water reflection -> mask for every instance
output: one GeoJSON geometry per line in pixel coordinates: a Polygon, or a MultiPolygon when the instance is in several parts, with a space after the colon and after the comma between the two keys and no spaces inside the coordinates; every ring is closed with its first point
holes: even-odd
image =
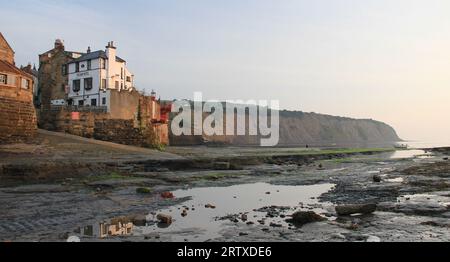
{"type": "MultiPolygon", "coordinates": [[[[176,198],[192,197],[181,205],[157,211],[156,214],[162,213],[172,215],[173,223],[165,229],[160,228],[156,225],[135,228],[134,235],[144,234],[145,235],[158,232],[162,234],[171,233],[172,240],[179,241],[203,241],[220,236],[220,231],[226,227],[237,223],[248,226],[261,224],[275,226],[289,227],[289,224],[285,221],[287,216],[298,210],[310,210],[319,213],[326,213],[325,206],[330,203],[319,203],[318,197],[333,188],[334,184],[325,184],[302,186],[293,186],[273,185],[265,183],[257,183],[225,187],[196,188],[187,190],[180,190],[173,192],[176,198]],[[186,236],[182,232],[190,232],[186,236]]],[[[156,220],[155,213],[152,217],[156,220]]]]}
{"type": "Polygon", "coordinates": [[[427,152],[423,150],[398,150],[394,152],[389,156],[392,159],[403,159],[419,157],[422,158],[427,158],[432,157],[432,153],[427,152]]]}
{"type": "Polygon", "coordinates": [[[132,234],[134,228],[134,224],[132,222],[124,221],[121,219],[113,219],[109,222],[101,222],[98,224],[85,226],[81,228],[77,228],[74,232],[82,237],[93,238],[91,237],[99,238],[103,238],[119,236],[123,236],[132,234]]]}

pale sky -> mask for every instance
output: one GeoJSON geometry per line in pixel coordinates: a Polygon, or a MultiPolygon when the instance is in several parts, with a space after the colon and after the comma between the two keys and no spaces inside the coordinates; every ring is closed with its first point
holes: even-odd
{"type": "Polygon", "coordinates": [[[94,50],[103,49],[108,41],[114,40],[118,48],[118,55],[127,60],[128,66],[135,75],[138,89],[157,90],[162,99],[193,98],[193,92],[201,91],[207,99],[278,99],[282,108],[360,118],[372,118],[393,125],[402,139],[437,141],[450,141],[450,1],[446,0],[270,0],[238,0],[216,1],[198,0],[122,1],[58,0],[28,1],[24,0],[2,1],[0,11],[0,29],[15,50],[17,64],[37,63],[38,54],[51,49],[56,38],[64,39],[67,51],[85,51],[89,45],[94,50]]]}

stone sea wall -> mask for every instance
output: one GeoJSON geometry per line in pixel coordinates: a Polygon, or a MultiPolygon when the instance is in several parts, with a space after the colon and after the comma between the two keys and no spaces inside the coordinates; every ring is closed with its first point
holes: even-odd
{"type": "Polygon", "coordinates": [[[37,125],[36,114],[32,100],[32,93],[28,91],[13,87],[0,86],[0,144],[21,142],[25,142],[34,138],[37,130],[37,125]]]}

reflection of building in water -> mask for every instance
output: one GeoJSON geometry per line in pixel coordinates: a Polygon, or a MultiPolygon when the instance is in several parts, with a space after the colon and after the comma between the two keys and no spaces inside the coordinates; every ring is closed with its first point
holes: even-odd
{"type": "Polygon", "coordinates": [[[126,223],[119,222],[114,224],[100,223],[99,229],[100,227],[100,238],[104,238],[110,236],[128,235],[132,233],[133,225],[134,224],[130,222],[126,223]]]}

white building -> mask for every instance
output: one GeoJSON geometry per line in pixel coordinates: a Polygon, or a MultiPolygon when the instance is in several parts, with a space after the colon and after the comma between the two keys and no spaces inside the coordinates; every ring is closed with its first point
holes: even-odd
{"type": "Polygon", "coordinates": [[[93,52],[88,49],[87,53],[76,59],[68,63],[63,70],[67,70],[69,87],[68,94],[68,104],[78,106],[103,106],[107,108],[108,112],[110,111],[110,90],[124,91],[124,92],[134,90],[134,76],[126,67],[126,61],[116,55],[116,49],[113,42],[109,42],[106,47],[106,51],[101,50],[93,52]]]}

